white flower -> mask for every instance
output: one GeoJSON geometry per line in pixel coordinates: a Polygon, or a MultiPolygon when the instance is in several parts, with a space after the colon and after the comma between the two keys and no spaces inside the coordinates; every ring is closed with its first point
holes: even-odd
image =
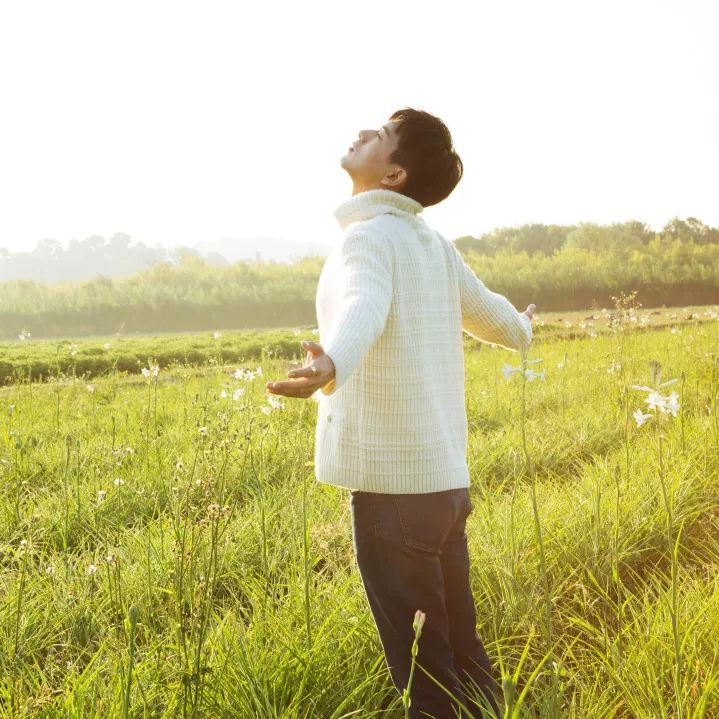
{"type": "Polygon", "coordinates": [[[678,396],[676,392],[672,391],[665,404],[666,409],[671,412],[672,416],[676,416],[679,409],[678,396]]]}
{"type": "Polygon", "coordinates": [[[656,391],[652,390],[644,401],[649,405],[650,409],[663,408],[665,398],[661,394],[656,391]]]}
{"type": "Polygon", "coordinates": [[[223,389],[220,393],[220,398],[226,398],[228,395],[227,391],[223,389]]]}
{"type": "Polygon", "coordinates": [[[23,341],[30,337],[30,332],[24,329],[23,329],[19,335],[18,336],[21,341],[23,341]]]}
{"type": "Polygon", "coordinates": [[[88,384],[87,386],[87,390],[89,393],[93,393],[94,391],[94,387],[92,384],[88,384]]]}
{"type": "Polygon", "coordinates": [[[46,573],[49,574],[53,574],[55,570],[53,566],[52,565],[48,565],[45,570],[46,573]]]}
{"type": "Polygon", "coordinates": [[[272,407],[265,405],[260,408],[263,413],[268,414],[272,411],[272,407]]]}
{"type": "Polygon", "coordinates": [[[513,373],[521,371],[521,367],[513,367],[509,364],[505,363],[501,369],[501,370],[504,375],[507,380],[513,373]]]}
{"type": "Polygon", "coordinates": [[[114,480],[114,485],[116,486],[120,486],[124,484],[124,480],[120,479],[122,478],[118,478],[114,480]]]}
{"type": "Polygon", "coordinates": [[[238,401],[242,396],[245,392],[245,388],[239,388],[235,390],[234,391],[232,397],[233,401],[238,401]]]}
{"type": "Polygon", "coordinates": [[[248,381],[254,378],[255,374],[250,370],[246,370],[242,368],[238,368],[232,375],[235,379],[239,379],[248,381]]]}
{"type": "Polygon", "coordinates": [[[202,426],[198,428],[198,430],[200,434],[205,435],[207,434],[207,428],[206,426],[202,426]]]}
{"type": "Polygon", "coordinates": [[[97,572],[97,566],[94,564],[90,564],[87,571],[88,571],[88,574],[93,575],[97,572]]]}
{"type": "Polygon", "coordinates": [[[111,347],[111,343],[105,343],[103,346],[103,347],[105,350],[109,350],[111,347]]]}
{"type": "Polygon", "coordinates": [[[142,368],[141,372],[142,372],[143,376],[148,377],[152,375],[156,377],[159,372],[159,365],[154,365],[148,368],[142,368]]]}
{"type": "Polygon", "coordinates": [[[262,376],[262,370],[261,366],[256,367],[255,376],[262,376]]]}
{"type": "Polygon", "coordinates": [[[282,402],[277,398],[274,396],[270,394],[267,395],[268,402],[272,407],[277,408],[281,408],[284,406],[282,402]]]}
{"type": "Polygon", "coordinates": [[[637,423],[637,426],[640,427],[649,419],[651,419],[653,415],[649,413],[650,414],[645,414],[638,408],[633,415],[637,423]]]}
{"type": "Polygon", "coordinates": [[[222,336],[222,333],[219,331],[214,331],[213,334],[213,338],[218,339],[222,336]]]}
{"type": "Polygon", "coordinates": [[[99,490],[97,494],[97,499],[98,503],[102,502],[105,498],[107,493],[106,490],[99,490]]]}
{"type": "MultiPolygon", "coordinates": [[[[518,367],[513,367],[506,362],[501,369],[507,381],[513,373],[522,371],[522,366],[518,367]]],[[[536,377],[540,377],[544,378],[544,371],[537,373],[530,369],[525,369],[525,375],[530,380],[536,377]]],[[[533,364],[544,360],[541,358],[536,358],[532,360],[526,360],[524,364],[533,364]]]]}
{"type": "MultiPolygon", "coordinates": [[[[667,396],[661,394],[658,389],[675,383],[679,380],[675,378],[658,384],[656,389],[651,387],[638,385],[631,385],[630,388],[649,393],[645,401],[653,411],[659,410],[663,414],[670,414],[675,417],[679,409],[678,395],[674,390],[667,396]]],[[[636,411],[635,416],[640,427],[642,423],[639,418],[640,410],[636,411]]],[[[653,379],[660,377],[660,372],[655,367],[653,379]]]]}

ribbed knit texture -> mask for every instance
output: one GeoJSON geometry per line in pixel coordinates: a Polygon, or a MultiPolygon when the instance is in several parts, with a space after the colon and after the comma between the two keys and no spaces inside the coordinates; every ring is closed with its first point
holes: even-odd
{"type": "Polygon", "coordinates": [[[336,379],[314,395],[319,399],[315,443],[315,471],[318,481],[343,487],[383,493],[425,493],[469,486],[462,330],[481,341],[523,353],[532,341],[531,321],[500,294],[490,291],[466,264],[454,245],[428,226],[420,215],[423,205],[399,193],[379,188],[356,194],[337,208],[334,213],[345,235],[332,248],[321,271],[316,295],[319,341],[336,366],[336,379]]]}

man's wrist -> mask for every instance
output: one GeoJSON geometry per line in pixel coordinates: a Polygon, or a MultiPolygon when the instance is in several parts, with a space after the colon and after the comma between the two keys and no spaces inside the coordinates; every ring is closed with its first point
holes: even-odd
{"type": "Polygon", "coordinates": [[[321,387],[321,391],[325,394],[330,394],[335,389],[336,381],[336,369],[333,361],[329,355],[325,354],[326,357],[330,362],[332,366],[331,374],[331,378],[326,384],[321,387]]]}

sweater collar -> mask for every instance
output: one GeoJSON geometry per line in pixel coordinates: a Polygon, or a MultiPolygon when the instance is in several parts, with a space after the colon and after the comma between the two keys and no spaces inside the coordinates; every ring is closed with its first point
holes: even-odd
{"type": "Polygon", "coordinates": [[[412,198],[394,191],[383,189],[373,189],[355,194],[336,208],[334,214],[342,229],[346,228],[350,223],[368,219],[380,214],[394,214],[412,220],[423,210],[423,206],[412,198]]]}

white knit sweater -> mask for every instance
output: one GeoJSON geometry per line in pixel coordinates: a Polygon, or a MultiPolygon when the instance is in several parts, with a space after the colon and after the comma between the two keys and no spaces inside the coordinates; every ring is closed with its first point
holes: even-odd
{"type": "Polygon", "coordinates": [[[336,379],[314,395],[319,399],[315,441],[315,475],[320,482],[378,493],[424,493],[469,486],[462,330],[481,341],[524,353],[532,341],[531,321],[500,294],[490,291],[466,264],[454,245],[428,226],[419,215],[423,205],[395,191],[377,189],[355,194],[334,211],[345,236],[332,248],[321,271],[316,296],[319,341],[336,366],[336,379]]]}

